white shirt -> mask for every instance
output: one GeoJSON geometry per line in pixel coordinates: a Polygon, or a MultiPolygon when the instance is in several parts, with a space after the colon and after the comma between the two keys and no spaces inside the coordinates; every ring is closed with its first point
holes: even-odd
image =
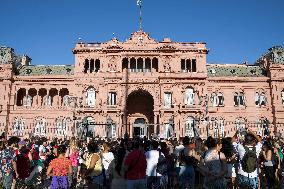
{"type": "MultiPolygon", "coordinates": [[[[157,173],[156,170],[159,157],[160,153],[160,152],[156,150],[152,150],[145,153],[147,163],[146,174],[148,176],[161,176],[161,174],[157,173]]],[[[165,156],[164,155],[161,151],[161,156],[165,156]]]]}
{"type": "Polygon", "coordinates": [[[182,145],[176,146],[176,148],[174,149],[174,153],[175,155],[179,155],[179,153],[185,148],[184,145],[180,144],[182,145]]]}
{"type": "Polygon", "coordinates": [[[114,160],[114,156],[112,152],[107,152],[109,153],[103,153],[102,156],[102,162],[103,166],[106,171],[106,175],[108,178],[109,174],[109,170],[108,170],[110,163],[114,160]]]}
{"type": "MultiPolygon", "coordinates": [[[[241,163],[241,161],[243,158],[246,152],[243,145],[241,144],[237,144],[236,149],[239,156],[238,173],[239,174],[245,176],[245,177],[254,178],[258,177],[259,170],[258,166],[255,171],[251,173],[246,173],[248,172],[243,171],[241,163]]],[[[258,158],[262,149],[262,143],[258,142],[256,146],[255,145],[256,151],[257,158],[258,158]]],[[[252,148],[254,147],[252,146],[246,146],[251,149],[252,148]]]]}

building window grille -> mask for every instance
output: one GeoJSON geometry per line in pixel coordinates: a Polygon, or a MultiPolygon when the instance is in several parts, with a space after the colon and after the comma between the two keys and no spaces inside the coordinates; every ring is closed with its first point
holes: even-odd
{"type": "Polygon", "coordinates": [[[45,119],[38,119],[36,120],[35,133],[37,135],[41,135],[41,136],[46,134],[46,124],[45,119]]]}
{"type": "Polygon", "coordinates": [[[15,118],[13,125],[13,135],[16,136],[23,136],[23,135],[25,128],[25,121],[23,119],[19,118],[15,118]]]}
{"type": "Polygon", "coordinates": [[[188,117],[185,123],[185,136],[192,137],[194,137],[198,136],[198,132],[196,128],[196,124],[194,119],[193,117],[189,117],[189,119],[188,117]]]}
{"type": "Polygon", "coordinates": [[[164,95],[164,104],[165,108],[171,108],[172,104],[172,93],[170,92],[165,92],[164,95]]]}
{"type": "Polygon", "coordinates": [[[267,99],[264,92],[260,93],[256,92],[255,97],[255,102],[256,106],[265,106],[267,102],[267,99]]]}
{"type": "Polygon", "coordinates": [[[91,88],[88,89],[86,95],[86,105],[89,107],[94,107],[95,105],[96,97],[96,93],[95,89],[91,87],[91,88]]]}
{"type": "Polygon", "coordinates": [[[58,118],[56,121],[56,135],[61,136],[66,135],[67,131],[67,120],[62,118],[58,118]]]}
{"type": "Polygon", "coordinates": [[[194,96],[195,98],[194,90],[191,88],[187,88],[185,91],[185,105],[190,106],[194,105],[194,96]]]}
{"type": "Polygon", "coordinates": [[[244,129],[246,126],[244,118],[237,118],[235,123],[236,127],[236,130],[239,131],[242,129],[244,129]]]}
{"type": "Polygon", "coordinates": [[[108,100],[108,104],[111,105],[116,105],[117,101],[117,93],[115,92],[109,92],[108,100]]]}
{"type": "Polygon", "coordinates": [[[214,132],[213,134],[214,138],[218,138],[223,137],[225,136],[224,127],[224,119],[222,118],[218,120],[217,118],[212,118],[211,121],[212,127],[213,125],[214,132]]]}
{"type": "Polygon", "coordinates": [[[234,95],[234,106],[245,106],[245,100],[244,93],[242,92],[236,92],[234,95]]]}
{"type": "Polygon", "coordinates": [[[263,137],[266,136],[268,136],[270,133],[269,126],[269,122],[267,118],[265,118],[257,120],[257,134],[263,137]]]}

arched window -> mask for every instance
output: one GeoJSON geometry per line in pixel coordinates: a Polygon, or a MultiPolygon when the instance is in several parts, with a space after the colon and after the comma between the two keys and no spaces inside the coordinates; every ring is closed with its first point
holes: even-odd
{"type": "Polygon", "coordinates": [[[89,60],[87,59],[85,59],[84,66],[84,73],[88,73],[88,72],[90,68],[89,69],[90,65],[89,60]]]}
{"type": "Polygon", "coordinates": [[[25,121],[21,118],[15,118],[13,124],[13,135],[16,136],[23,136],[24,134],[23,135],[25,128],[25,121]]]}
{"type": "Polygon", "coordinates": [[[127,70],[128,68],[128,62],[129,64],[128,58],[123,58],[122,63],[122,70],[127,70]]]}
{"type": "Polygon", "coordinates": [[[37,119],[36,119],[35,134],[35,135],[39,135],[42,136],[46,135],[46,122],[44,118],[39,118],[37,119]]]}
{"type": "Polygon", "coordinates": [[[24,104],[24,99],[26,95],[26,89],[22,88],[18,90],[17,95],[17,103],[16,101],[17,106],[23,106],[24,104]]]}
{"type": "Polygon", "coordinates": [[[192,106],[190,105],[194,105],[194,100],[195,96],[193,88],[186,88],[185,93],[185,105],[192,106]]]}
{"type": "Polygon", "coordinates": [[[255,102],[256,106],[263,106],[261,105],[265,106],[267,102],[267,100],[266,96],[264,92],[258,93],[260,92],[256,92],[255,95],[255,102]]]}
{"type": "Polygon", "coordinates": [[[97,59],[95,61],[95,72],[99,72],[100,70],[100,61],[101,60],[97,59]]]}
{"type": "Polygon", "coordinates": [[[61,106],[69,106],[69,102],[70,104],[69,99],[69,90],[66,88],[64,88],[59,91],[60,101],[61,106]]]}
{"type": "Polygon", "coordinates": [[[237,106],[244,106],[245,104],[245,100],[244,93],[242,92],[235,92],[234,97],[234,105],[237,106]]]}
{"type": "Polygon", "coordinates": [[[138,58],[137,61],[137,68],[136,72],[143,72],[143,71],[144,67],[143,69],[144,64],[143,66],[144,62],[142,58],[138,58]]]}
{"type": "Polygon", "coordinates": [[[217,107],[224,106],[224,97],[222,93],[220,92],[218,93],[212,93],[211,100],[214,107],[217,107]]]}
{"type": "Polygon", "coordinates": [[[96,92],[94,88],[92,87],[88,88],[88,89],[86,93],[86,105],[90,107],[94,107],[95,106],[96,96],[96,92]]]}
{"type": "Polygon", "coordinates": [[[198,136],[198,132],[196,128],[195,121],[193,117],[188,117],[185,124],[185,136],[191,137],[195,137],[198,136]]]}
{"type": "Polygon", "coordinates": [[[158,71],[158,60],[155,56],[152,60],[152,67],[157,73],[158,71]]]}

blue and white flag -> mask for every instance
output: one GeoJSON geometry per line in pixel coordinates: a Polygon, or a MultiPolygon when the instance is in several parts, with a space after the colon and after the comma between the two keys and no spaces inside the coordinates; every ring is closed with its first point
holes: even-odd
{"type": "Polygon", "coordinates": [[[137,0],[137,6],[142,6],[142,0],[137,0]]]}

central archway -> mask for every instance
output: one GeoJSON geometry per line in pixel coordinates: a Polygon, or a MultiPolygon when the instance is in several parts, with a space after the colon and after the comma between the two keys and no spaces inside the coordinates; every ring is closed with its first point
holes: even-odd
{"type": "Polygon", "coordinates": [[[148,124],[153,124],[154,122],[154,101],[153,97],[148,91],[142,90],[136,90],[129,94],[127,100],[126,106],[127,114],[127,119],[130,124],[129,132],[130,136],[150,136],[154,131],[154,126],[148,124]]]}

